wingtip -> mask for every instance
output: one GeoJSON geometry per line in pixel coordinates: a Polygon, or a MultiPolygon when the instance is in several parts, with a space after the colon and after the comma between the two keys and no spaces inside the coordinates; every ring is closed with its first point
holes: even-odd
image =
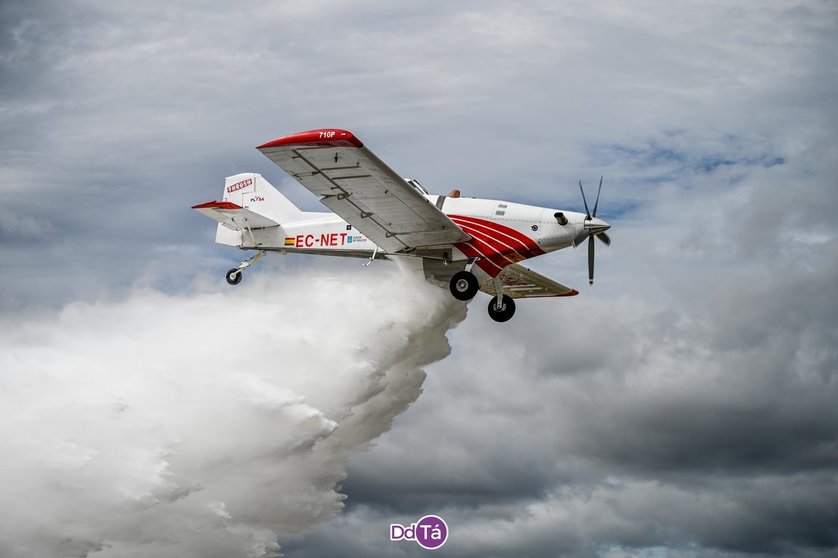
{"type": "Polygon", "coordinates": [[[571,289],[569,292],[562,294],[553,295],[553,296],[566,297],[576,296],[580,294],[580,292],[579,291],[575,289],[571,289]]]}
{"type": "Polygon", "coordinates": [[[270,148],[294,146],[325,147],[354,147],[358,148],[363,147],[363,143],[349,131],[340,129],[317,129],[308,131],[300,132],[273,140],[258,146],[257,149],[261,150],[270,148]]]}
{"type": "Polygon", "coordinates": [[[198,204],[191,207],[191,209],[225,209],[230,210],[243,209],[242,207],[234,203],[226,201],[212,201],[201,204],[198,204]]]}

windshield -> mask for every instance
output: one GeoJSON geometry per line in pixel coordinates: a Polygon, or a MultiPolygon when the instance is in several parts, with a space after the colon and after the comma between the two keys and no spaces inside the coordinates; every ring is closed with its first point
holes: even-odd
{"type": "Polygon", "coordinates": [[[418,181],[413,179],[407,178],[406,181],[412,186],[422,193],[427,195],[429,193],[428,192],[418,181]]]}

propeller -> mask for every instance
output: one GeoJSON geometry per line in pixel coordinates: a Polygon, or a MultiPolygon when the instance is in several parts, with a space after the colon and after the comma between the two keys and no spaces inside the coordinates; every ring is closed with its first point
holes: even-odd
{"type": "Polygon", "coordinates": [[[604,232],[611,227],[605,222],[596,217],[603,179],[601,176],[598,188],[594,206],[592,214],[590,211],[581,181],[579,181],[580,191],[581,192],[586,213],[584,225],[584,230],[588,237],[588,260],[589,284],[593,285],[595,252],[594,235],[607,246],[610,246],[611,241],[609,236],[604,232]]]}

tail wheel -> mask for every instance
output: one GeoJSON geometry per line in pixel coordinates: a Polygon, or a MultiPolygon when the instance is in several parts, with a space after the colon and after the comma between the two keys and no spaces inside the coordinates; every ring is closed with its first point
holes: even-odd
{"type": "Polygon", "coordinates": [[[479,290],[479,286],[477,278],[470,271],[459,271],[452,276],[449,285],[451,294],[457,299],[463,301],[471,300],[479,290]]]}
{"type": "Polygon", "coordinates": [[[502,295],[501,305],[497,307],[497,297],[492,297],[488,306],[488,313],[493,320],[497,322],[505,322],[511,319],[515,312],[515,304],[513,299],[507,295],[502,295]]]}
{"type": "Polygon", "coordinates": [[[226,274],[226,281],[231,285],[238,285],[241,281],[243,277],[243,274],[240,269],[230,269],[226,274]]]}

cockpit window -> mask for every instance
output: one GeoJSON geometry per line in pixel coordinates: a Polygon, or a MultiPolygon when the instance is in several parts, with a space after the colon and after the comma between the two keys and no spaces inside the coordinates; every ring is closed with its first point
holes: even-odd
{"type": "Polygon", "coordinates": [[[428,191],[416,180],[408,178],[404,179],[413,187],[422,193],[427,195],[428,191]]]}

